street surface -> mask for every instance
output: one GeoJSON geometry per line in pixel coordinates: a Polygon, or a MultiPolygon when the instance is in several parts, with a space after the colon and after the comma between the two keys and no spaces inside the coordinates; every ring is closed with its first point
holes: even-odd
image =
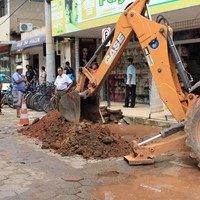
{"type": "MultiPolygon", "coordinates": [[[[88,200],[135,200],[139,199],[144,200],[177,200],[181,199],[199,200],[200,192],[200,173],[195,160],[189,158],[190,151],[185,147],[180,150],[175,150],[164,154],[158,158],[156,163],[151,165],[135,166],[130,166],[121,158],[114,158],[102,160],[86,160],[79,156],[66,157],[62,157],[50,150],[45,150],[41,149],[41,144],[38,140],[20,135],[17,131],[18,127],[19,119],[17,119],[15,110],[5,107],[2,111],[6,114],[0,117],[0,200],[77,200],[81,199],[88,200]]],[[[133,126],[134,132],[140,135],[141,130],[147,138],[148,133],[152,136],[154,131],[159,131],[157,127],[152,128],[146,126],[143,128],[137,126],[133,126]]],[[[121,135],[130,140],[132,132],[130,126],[125,129],[121,130],[121,135]]],[[[29,110],[29,119],[32,120],[45,114],[29,110]]],[[[116,127],[109,128],[120,132],[116,127]]]]}

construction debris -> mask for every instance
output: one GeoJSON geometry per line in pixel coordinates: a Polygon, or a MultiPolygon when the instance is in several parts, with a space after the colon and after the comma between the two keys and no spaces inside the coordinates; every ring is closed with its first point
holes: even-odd
{"type": "Polygon", "coordinates": [[[103,123],[118,123],[123,117],[123,115],[121,109],[114,110],[109,108],[106,106],[100,106],[101,113],[103,117],[105,122],[103,123]]]}

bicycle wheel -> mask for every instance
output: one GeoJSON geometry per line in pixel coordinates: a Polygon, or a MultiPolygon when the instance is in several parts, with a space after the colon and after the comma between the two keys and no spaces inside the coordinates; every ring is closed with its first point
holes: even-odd
{"type": "Polygon", "coordinates": [[[6,99],[5,94],[4,94],[1,100],[0,105],[2,109],[3,107],[6,103],[6,99]]]}
{"type": "Polygon", "coordinates": [[[31,96],[30,103],[30,108],[34,110],[34,104],[36,104],[35,99],[36,96],[38,96],[38,94],[35,94],[31,96]]]}
{"type": "Polygon", "coordinates": [[[38,106],[39,104],[40,111],[43,111],[43,104],[45,104],[49,102],[50,101],[50,97],[49,97],[46,95],[42,94],[38,101],[38,106]]]}
{"type": "Polygon", "coordinates": [[[31,108],[30,102],[31,98],[35,93],[29,92],[26,96],[26,98],[25,96],[27,108],[31,108]]]}
{"type": "Polygon", "coordinates": [[[37,111],[42,111],[43,110],[40,106],[39,101],[42,96],[42,94],[36,94],[33,100],[33,109],[37,111]]]}
{"type": "Polygon", "coordinates": [[[43,110],[43,111],[47,112],[46,107],[48,107],[49,101],[50,103],[51,97],[50,96],[44,95],[40,102],[39,102],[43,110]]]}
{"type": "Polygon", "coordinates": [[[10,92],[6,94],[6,102],[10,108],[11,108],[15,107],[13,105],[13,97],[11,92],[10,92]]]}
{"type": "Polygon", "coordinates": [[[43,106],[43,110],[48,113],[49,112],[57,108],[57,100],[55,96],[53,96],[49,102],[48,104],[44,104],[43,106]]]}

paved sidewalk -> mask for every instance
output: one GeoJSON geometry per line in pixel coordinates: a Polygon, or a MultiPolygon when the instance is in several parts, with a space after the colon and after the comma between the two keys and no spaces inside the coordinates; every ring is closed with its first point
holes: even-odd
{"type": "MultiPolygon", "coordinates": [[[[124,108],[123,105],[125,103],[119,102],[111,102],[111,109],[121,109],[125,118],[126,118],[129,123],[134,123],[145,124],[155,126],[169,126],[172,124],[176,123],[176,120],[172,117],[174,116],[167,116],[167,120],[164,113],[164,112],[153,113],[151,114],[151,118],[149,118],[150,110],[150,105],[148,104],[137,104],[136,103],[135,108],[124,108]]],[[[102,101],[100,104],[100,105],[105,106],[107,106],[107,102],[106,101],[102,101]]]]}

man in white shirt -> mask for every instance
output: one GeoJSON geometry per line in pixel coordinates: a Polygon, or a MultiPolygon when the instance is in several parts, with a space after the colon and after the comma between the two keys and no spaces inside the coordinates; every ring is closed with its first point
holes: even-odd
{"type": "MultiPolygon", "coordinates": [[[[73,81],[68,77],[69,76],[63,73],[63,69],[64,68],[60,67],[56,69],[58,70],[57,71],[58,75],[54,83],[54,84],[56,87],[57,101],[57,105],[58,105],[60,100],[62,96],[63,95],[69,91],[73,84],[73,81]]],[[[57,107],[58,109],[58,106],[57,107]]]]}

